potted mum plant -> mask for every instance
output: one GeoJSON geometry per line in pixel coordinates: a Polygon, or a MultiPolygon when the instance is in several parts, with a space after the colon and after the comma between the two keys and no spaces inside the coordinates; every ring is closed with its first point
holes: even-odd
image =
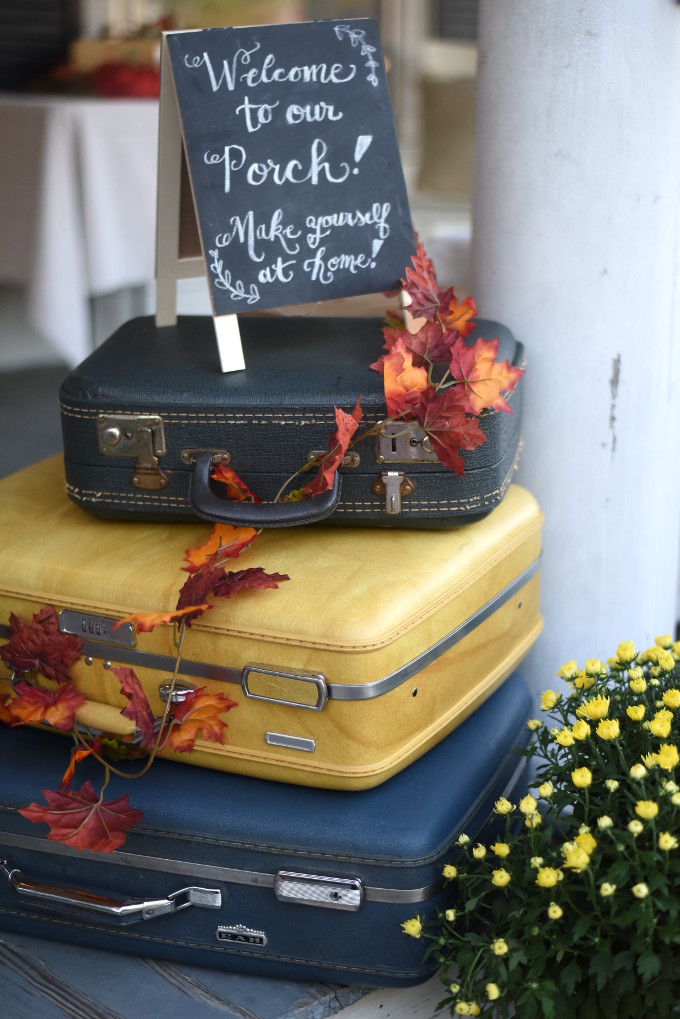
{"type": "Polygon", "coordinates": [[[414,916],[403,924],[405,934],[429,940],[427,954],[433,957],[448,992],[438,1009],[458,1015],[559,1019],[639,1019],[680,1013],[680,788],[675,780],[680,734],[680,645],[668,636],[656,638],[656,646],[637,654],[632,642],[621,643],[607,664],[590,658],[581,669],[571,660],[558,671],[567,688],[544,691],[540,704],[545,716],[527,721],[532,734],[526,751],[532,778],[528,793],[516,804],[502,798],[495,804],[494,836],[474,845],[465,834],[458,839],[456,855],[443,870],[451,895],[450,906],[431,922],[414,916]]]}

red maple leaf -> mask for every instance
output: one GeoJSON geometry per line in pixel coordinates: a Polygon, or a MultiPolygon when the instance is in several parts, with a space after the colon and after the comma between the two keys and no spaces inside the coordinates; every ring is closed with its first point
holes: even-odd
{"type": "MultiPolygon", "coordinates": [[[[217,555],[213,554],[196,570],[185,581],[180,590],[176,608],[182,611],[186,606],[197,605],[201,602],[205,603],[215,586],[224,579],[225,573],[224,567],[217,565],[217,555]]],[[[187,624],[192,620],[188,619],[187,624]]]]}
{"type": "Polygon", "coordinates": [[[469,348],[462,339],[458,340],[451,351],[450,369],[452,377],[463,384],[465,396],[463,404],[471,413],[478,414],[487,407],[508,412],[512,411],[501,393],[513,390],[524,373],[522,369],[511,366],[507,360],[496,362],[498,347],[498,339],[487,341],[480,338],[469,348]]]}
{"type": "Polygon", "coordinates": [[[224,464],[221,464],[214,468],[210,475],[211,479],[224,484],[227,490],[225,494],[227,498],[239,501],[250,501],[259,502],[261,501],[249,488],[235,472],[232,468],[224,464]]]}
{"type": "Polygon", "coordinates": [[[127,794],[111,801],[102,801],[93,788],[89,780],[77,791],[69,789],[42,791],[48,806],[33,803],[17,812],[34,823],[45,823],[49,825],[48,840],[63,843],[79,850],[87,849],[102,852],[112,852],[124,843],[128,829],[141,821],[144,812],[130,807],[127,794]]]}
{"type": "Polygon", "coordinates": [[[101,745],[101,741],[97,740],[90,746],[84,746],[74,747],[71,752],[71,759],[68,767],[60,783],[60,788],[69,788],[75,771],[76,764],[80,761],[95,753],[99,752],[101,745]]]}
{"type": "Polygon", "coordinates": [[[412,257],[413,268],[405,268],[406,279],[401,281],[411,299],[408,309],[414,319],[422,317],[431,322],[440,318],[440,309],[448,309],[451,303],[455,298],[452,286],[442,291],[438,285],[433,264],[426,254],[422,242],[418,241],[416,252],[412,257]]]}
{"type": "Polygon", "coordinates": [[[146,748],[152,746],[154,741],[154,717],[146,695],[138,678],[133,669],[123,666],[110,669],[119,680],[122,693],[127,697],[129,702],[127,706],[121,710],[121,714],[132,721],[139,730],[141,734],[140,746],[146,748]]]}
{"type": "Polygon", "coordinates": [[[0,657],[12,668],[21,673],[36,671],[48,679],[63,683],[68,682],[70,678],[69,670],[71,666],[79,657],[83,642],[78,636],[59,633],[58,617],[52,605],[46,605],[38,613],[34,614],[30,625],[26,625],[19,617],[12,613],[9,621],[10,641],[0,648],[0,657]]]}
{"type": "Polygon", "coordinates": [[[190,573],[196,572],[202,565],[215,556],[234,558],[254,541],[260,532],[251,527],[239,526],[234,526],[222,523],[215,523],[207,541],[202,545],[187,549],[184,558],[186,565],[181,568],[190,573]]]}
{"type": "Polygon", "coordinates": [[[156,626],[170,624],[193,618],[212,608],[211,604],[203,604],[189,605],[179,610],[164,612],[140,612],[131,614],[119,620],[113,625],[114,630],[125,623],[132,623],[138,632],[151,632],[156,626]]]}
{"type": "Polygon", "coordinates": [[[85,702],[85,697],[75,689],[70,681],[62,683],[53,691],[21,681],[15,687],[17,695],[9,702],[8,711],[13,726],[46,722],[56,729],[67,731],[73,726],[76,709],[85,702]]]}
{"type": "Polygon", "coordinates": [[[487,440],[487,436],[479,429],[479,418],[466,414],[454,387],[436,395],[430,393],[424,394],[424,400],[415,411],[416,416],[429,438],[433,449],[442,464],[460,475],[464,474],[464,462],[460,454],[460,449],[471,450],[487,440]]]}
{"type": "Polygon", "coordinates": [[[227,725],[220,716],[238,705],[224,694],[208,694],[203,687],[191,692],[175,709],[173,719],[170,725],[165,746],[177,753],[189,752],[193,749],[195,741],[198,737],[221,744],[223,740],[223,735],[227,725]]]}
{"type": "Polygon", "coordinates": [[[390,351],[383,359],[384,388],[387,412],[390,418],[403,418],[407,420],[413,417],[413,408],[422,401],[423,393],[431,386],[425,366],[414,366],[412,352],[407,349],[402,339],[398,339],[390,351]]]}
{"type": "Polygon", "coordinates": [[[329,438],[329,449],[319,461],[318,471],[313,481],[303,486],[288,498],[292,501],[297,499],[315,496],[331,489],[333,485],[336,472],[341,464],[352,437],[357,428],[363,413],[360,406],[361,396],[350,415],[335,406],[336,428],[329,438]]]}
{"type": "Polygon", "coordinates": [[[247,589],[261,590],[278,588],[280,583],[290,579],[287,575],[283,575],[278,573],[268,574],[260,566],[239,571],[228,571],[223,578],[214,588],[214,596],[219,597],[230,598],[241,591],[247,589]]]}

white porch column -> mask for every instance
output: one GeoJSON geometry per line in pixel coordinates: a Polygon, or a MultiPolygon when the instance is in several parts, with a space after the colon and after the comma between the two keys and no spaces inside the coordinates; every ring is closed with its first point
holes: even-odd
{"type": "Polygon", "coordinates": [[[475,186],[473,209],[473,288],[480,316],[505,322],[526,345],[524,451],[517,480],[536,494],[545,513],[542,603],[546,629],[526,663],[525,675],[537,689],[552,685],[556,669],[567,659],[612,655],[619,640],[632,639],[640,649],[675,626],[680,524],[679,260],[680,192],[680,4],[668,0],[481,0],[475,186]]]}

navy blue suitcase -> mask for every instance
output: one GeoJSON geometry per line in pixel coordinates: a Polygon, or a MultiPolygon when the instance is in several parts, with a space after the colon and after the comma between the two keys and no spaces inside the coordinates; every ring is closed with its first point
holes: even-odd
{"type": "MultiPolygon", "coordinates": [[[[443,887],[442,867],[456,856],[455,842],[462,832],[475,839],[491,818],[494,802],[502,795],[515,799],[523,790],[525,757],[509,751],[526,742],[530,694],[517,672],[451,735],[404,771],[376,788],[354,793],[293,786],[157,760],[143,778],[134,781],[112,778],[105,798],[129,793],[131,805],[144,811],[142,822],[130,830],[125,845],[111,854],[84,852],[46,839],[43,825],[28,822],[16,809],[42,799],[40,790],[63,773],[71,756],[68,741],[24,728],[0,729],[0,929],[120,952],[271,977],[381,986],[406,986],[425,980],[433,970],[423,957],[426,942],[404,935],[400,924],[417,914],[424,919],[443,907],[451,891],[443,887]]],[[[101,778],[101,767],[91,773],[86,760],[78,767],[74,788],[92,773],[94,783],[101,778]]]]}

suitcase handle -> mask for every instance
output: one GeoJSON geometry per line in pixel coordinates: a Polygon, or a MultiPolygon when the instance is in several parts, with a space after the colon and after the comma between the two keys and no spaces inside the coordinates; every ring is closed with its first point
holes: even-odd
{"type": "Polygon", "coordinates": [[[341,493],[341,478],[336,472],[332,489],[310,499],[287,503],[263,503],[243,502],[221,499],[210,489],[211,455],[197,456],[190,482],[189,499],[194,511],[200,518],[240,526],[248,526],[256,528],[293,526],[317,522],[331,515],[339,504],[341,493]]]}
{"type": "Polygon", "coordinates": [[[182,888],[164,898],[152,899],[114,899],[79,890],[28,882],[17,868],[11,867],[7,860],[0,859],[0,869],[20,898],[50,908],[62,909],[68,911],[85,911],[103,916],[121,926],[151,919],[181,910],[193,905],[205,908],[220,909],[222,904],[222,894],[220,889],[193,887],[182,888]]]}

